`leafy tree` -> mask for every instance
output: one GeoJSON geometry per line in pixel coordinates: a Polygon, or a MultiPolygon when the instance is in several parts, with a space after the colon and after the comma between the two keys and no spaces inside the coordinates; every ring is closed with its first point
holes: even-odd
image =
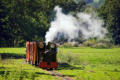
{"type": "Polygon", "coordinates": [[[99,11],[100,15],[104,20],[106,24],[105,26],[107,27],[110,33],[114,43],[116,44],[120,44],[120,0],[105,0],[103,4],[101,6],[98,11],[99,11]]]}
{"type": "Polygon", "coordinates": [[[64,8],[65,11],[68,12],[72,11],[75,12],[81,10],[81,8],[85,3],[83,2],[77,3],[73,0],[1,0],[0,3],[0,47],[9,46],[14,46],[12,47],[18,46],[16,47],[23,46],[24,46],[26,41],[34,41],[32,40],[39,41],[44,40],[44,36],[45,36],[47,30],[49,29],[50,23],[53,19],[53,10],[56,5],[59,5],[64,8]]]}

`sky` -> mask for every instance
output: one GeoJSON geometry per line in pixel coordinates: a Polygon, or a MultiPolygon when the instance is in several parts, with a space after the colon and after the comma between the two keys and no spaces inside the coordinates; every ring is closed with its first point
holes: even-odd
{"type": "MultiPolygon", "coordinates": [[[[98,7],[102,4],[104,0],[86,0],[84,1],[88,4],[94,5],[92,6],[98,7]]],[[[81,0],[77,0],[75,1],[79,1],[81,0]]]]}

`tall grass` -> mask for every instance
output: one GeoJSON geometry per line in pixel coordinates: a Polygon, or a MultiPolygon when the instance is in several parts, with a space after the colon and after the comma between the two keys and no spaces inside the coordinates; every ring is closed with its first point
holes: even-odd
{"type": "Polygon", "coordinates": [[[24,71],[20,70],[13,71],[11,72],[6,70],[3,75],[0,76],[0,80],[35,80],[35,76],[33,75],[36,73],[28,73],[24,71]]]}
{"type": "Polygon", "coordinates": [[[78,80],[120,80],[120,48],[100,49],[86,47],[82,48],[84,47],[73,48],[75,47],[71,48],[59,48],[58,59],[59,62],[62,63],[66,63],[70,65],[71,66],[65,67],[64,68],[64,64],[61,70],[59,70],[59,72],[64,74],[65,75],[72,75],[74,76],[73,79],[78,80]]]}
{"type": "Polygon", "coordinates": [[[14,59],[2,59],[0,55],[0,80],[36,80],[33,78],[36,78],[32,75],[35,75],[33,73],[29,73],[23,70],[22,68],[22,64],[17,65],[19,64],[17,63],[16,63],[14,59]]]}
{"type": "Polygon", "coordinates": [[[4,59],[3,59],[1,64],[0,62],[0,80],[58,80],[56,78],[48,74],[48,72],[44,71],[43,70],[39,68],[26,63],[24,59],[4,59]]]}
{"type": "Polygon", "coordinates": [[[92,64],[90,63],[95,64],[119,64],[120,62],[120,48],[116,49],[117,48],[113,49],[101,49],[87,48],[83,49],[85,48],[74,49],[74,48],[69,49],[61,48],[59,50],[58,57],[58,61],[61,63],[67,63],[76,65],[85,64],[92,64]]]}
{"type": "Polygon", "coordinates": [[[48,74],[49,73],[37,67],[31,65],[25,62],[25,48],[0,48],[0,80],[57,80],[56,77],[54,77],[48,74]]]}
{"type": "MultiPolygon", "coordinates": [[[[115,48],[103,49],[94,48],[86,47],[75,47],[65,48],[61,47],[63,48],[58,48],[58,52],[57,57],[59,63],[67,63],[67,66],[59,66],[59,68],[60,69],[56,70],[63,74],[68,76],[72,76],[75,80],[112,80],[120,80],[120,49],[119,47],[115,48]]],[[[3,57],[0,58],[0,80],[59,80],[52,76],[50,75],[46,72],[39,68],[33,66],[26,63],[24,58],[21,56],[25,55],[25,48],[0,48],[0,53],[3,56],[4,53],[8,55],[5,56],[9,56],[7,58],[3,57]],[[19,55],[20,59],[15,57],[19,55]],[[10,57],[11,55],[12,57],[12,58],[10,57]]],[[[66,64],[62,64],[60,65],[64,65],[66,64]]]]}

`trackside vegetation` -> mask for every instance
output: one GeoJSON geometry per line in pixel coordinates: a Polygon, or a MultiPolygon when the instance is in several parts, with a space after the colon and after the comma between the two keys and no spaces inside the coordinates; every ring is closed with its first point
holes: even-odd
{"type": "MultiPolygon", "coordinates": [[[[100,79],[107,80],[119,80],[120,78],[120,48],[101,49],[92,48],[88,47],[77,47],[65,48],[61,47],[63,48],[58,48],[58,53],[57,58],[59,63],[59,67],[57,71],[67,76],[69,76],[76,80],[102,80],[100,79]]],[[[0,63],[0,80],[38,80],[60,80],[55,77],[51,75],[47,72],[37,67],[30,65],[29,64],[25,62],[25,48],[0,48],[0,56],[1,54],[0,63]]]]}

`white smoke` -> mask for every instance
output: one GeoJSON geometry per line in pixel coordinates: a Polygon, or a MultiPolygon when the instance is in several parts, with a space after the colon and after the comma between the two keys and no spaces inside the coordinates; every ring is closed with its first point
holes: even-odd
{"type": "Polygon", "coordinates": [[[56,10],[56,15],[55,20],[51,22],[51,25],[48,32],[47,32],[45,37],[46,39],[46,43],[50,41],[54,41],[55,39],[59,40],[59,39],[63,38],[70,42],[71,41],[73,41],[75,39],[87,39],[93,37],[99,38],[103,38],[107,32],[107,30],[103,27],[102,27],[104,24],[104,22],[98,17],[96,13],[92,14],[94,13],[90,14],[84,13],[81,12],[76,14],[76,17],[70,14],[67,14],[67,15],[62,12],[62,8],[61,8],[58,6],[57,5],[54,9],[55,12],[56,10]]]}

